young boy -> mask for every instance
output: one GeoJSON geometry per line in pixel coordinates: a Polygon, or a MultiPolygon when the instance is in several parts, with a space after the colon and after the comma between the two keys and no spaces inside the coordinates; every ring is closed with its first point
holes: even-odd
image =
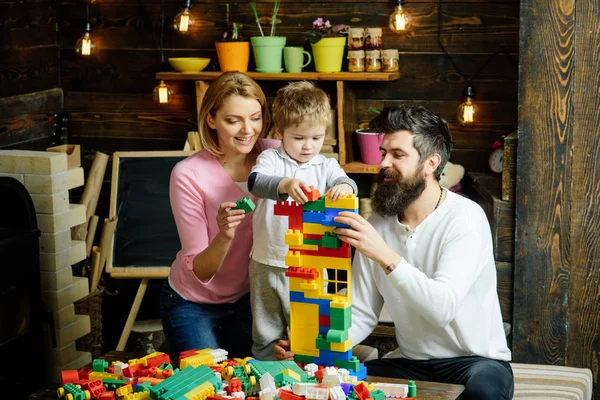
{"type": "Polygon", "coordinates": [[[289,325],[289,282],[286,276],[285,257],[289,249],[283,240],[288,228],[287,218],[273,215],[275,200],[287,200],[288,196],[299,203],[305,204],[308,200],[302,190],[311,186],[335,200],[345,193],[357,193],[356,183],[348,177],[335,159],[327,158],[320,154],[323,145],[326,130],[331,121],[331,110],[327,94],[308,81],[292,82],[279,90],[273,105],[273,117],[276,133],[282,140],[280,148],[264,150],[259,156],[248,181],[249,191],[261,199],[253,215],[253,237],[254,241],[250,265],[250,288],[253,319],[253,355],[260,360],[275,360],[274,345],[287,336],[286,332],[289,325]]]}

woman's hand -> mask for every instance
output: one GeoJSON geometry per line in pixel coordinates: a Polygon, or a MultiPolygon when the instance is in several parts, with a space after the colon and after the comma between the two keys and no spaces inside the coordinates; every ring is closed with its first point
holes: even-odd
{"type": "Polygon", "coordinates": [[[278,192],[288,194],[292,199],[301,204],[305,204],[308,200],[307,196],[304,194],[303,187],[306,191],[310,192],[310,190],[306,184],[302,180],[294,178],[285,178],[280,181],[278,192]]]}
{"type": "Polygon", "coordinates": [[[237,203],[228,202],[220,204],[217,216],[217,221],[221,237],[228,240],[232,240],[234,237],[236,228],[241,222],[245,217],[245,211],[240,209],[241,210],[231,210],[231,208],[235,207],[237,203]]]}
{"type": "Polygon", "coordinates": [[[290,348],[290,340],[279,340],[278,344],[275,344],[274,347],[275,358],[279,361],[293,361],[294,356],[293,352],[289,350],[290,348]]]}
{"type": "Polygon", "coordinates": [[[341,223],[349,225],[353,229],[343,228],[336,228],[334,231],[337,235],[339,239],[353,246],[364,255],[383,266],[386,266],[393,262],[396,262],[400,257],[383,239],[370,223],[357,213],[347,212],[341,212],[334,219],[335,222],[341,223]]]}
{"type": "Polygon", "coordinates": [[[349,184],[343,183],[332,187],[328,192],[330,198],[333,202],[339,198],[341,198],[343,194],[352,194],[353,192],[353,188],[349,184]]]}

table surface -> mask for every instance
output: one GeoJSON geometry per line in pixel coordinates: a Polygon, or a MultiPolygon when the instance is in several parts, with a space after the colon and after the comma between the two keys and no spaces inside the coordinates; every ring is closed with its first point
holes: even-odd
{"type": "MultiPolygon", "coordinates": [[[[415,381],[417,386],[417,400],[451,400],[456,399],[463,390],[463,385],[444,384],[424,381],[415,381]]],[[[101,357],[109,362],[118,361],[126,361],[130,359],[141,357],[139,353],[120,351],[114,350],[101,357]]],[[[49,388],[37,392],[29,396],[27,400],[57,400],[56,388],[49,388]]],[[[408,383],[408,381],[403,379],[369,376],[367,380],[370,382],[395,383],[408,383]]]]}

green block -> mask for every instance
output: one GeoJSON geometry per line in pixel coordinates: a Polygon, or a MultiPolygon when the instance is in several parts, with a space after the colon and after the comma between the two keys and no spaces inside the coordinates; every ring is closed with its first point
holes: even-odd
{"type": "Polygon", "coordinates": [[[343,360],[335,360],[334,365],[340,368],[343,368],[354,371],[354,372],[358,372],[360,367],[360,362],[354,355],[349,361],[343,360]]]}
{"type": "Polygon", "coordinates": [[[320,337],[316,339],[315,344],[316,348],[320,350],[325,350],[329,351],[330,349],[330,343],[325,339],[321,337],[320,337]]]}
{"type": "Polygon", "coordinates": [[[236,200],[236,206],[230,209],[233,210],[237,210],[241,209],[245,211],[245,213],[248,213],[254,210],[256,206],[255,205],[251,199],[247,197],[245,197],[239,200],[236,200]]]}
{"type": "Polygon", "coordinates": [[[308,202],[303,205],[303,211],[310,211],[325,212],[325,196],[321,196],[318,200],[312,202],[308,202]]]}
{"type": "Polygon", "coordinates": [[[371,399],[376,400],[385,400],[385,393],[381,390],[375,390],[370,393],[370,395],[371,399]]]}
{"type": "Polygon", "coordinates": [[[332,234],[328,232],[327,232],[323,235],[322,240],[322,247],[325,248],[337,248],[341,247],[341,241],[337,236],[336,234],[332,234]]]}
{"type": "MultiPolygon", "coordinates": [[[[329,329],[326,339],[328,342],[337,343],[342,343],[348,340],[348,332],[347,330],[343,330],[329,329]]],[[[333,308],[330,309],[333,310],[333,308]]]]}
{"type": "Polygon", "coordinates": [[[116,390],[116,389],[121,387],[128,381],[126,380],[106,379],[102,379],[103,384],[106,386],[107,390],[112,391],[116,390]]]}
{"type": "Polygon", "coordinates": [[[277,387],[280,387],[288,385],[292,385],[295,383],[300,382],[291,376],[286,374],[281,373],[274,377],[274,380],[277,387]]]}
{"type": "Polygon", "coordinates": [[[313,361],[313,357],[311,356],[294,354],[294,362],[307,363],[312,363],[313,361]]]}
{"type": "Polygon", "coordinates": [[[109,363],[103,359],[94,359],[92,365],[92,371],[95,372],[104,372],[107,370],[108,366],[109,363]]]}
{"type": "Polygon", "coordinates": [[[308,245],[321,245],[321,240],[315,239],[303,239],[303,244],[308,245]]]}
{"type": "Polygon", "coordinates": [[[335,308],[331,307],[330,310],[330,325],[331,329],[338,330],[346,330],[350,329],[351,325],[352,317],[352,312],[351,307],[341,308],[335,308]]]}

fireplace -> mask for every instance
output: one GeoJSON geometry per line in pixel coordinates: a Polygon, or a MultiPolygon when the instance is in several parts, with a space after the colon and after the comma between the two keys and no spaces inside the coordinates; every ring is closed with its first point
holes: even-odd
{"type": "Polygon", "coordinates": [[[0,386],[5,394],[11,393],[11,398],[20,399],[43,386],[47,370],[43,344],[42,321],[44,314],[41,298],[39,256],[39,232],[33,203],[25,187],[16,179],[0,176],[0,358],[5,366],[0,369],[0,386]]]}

